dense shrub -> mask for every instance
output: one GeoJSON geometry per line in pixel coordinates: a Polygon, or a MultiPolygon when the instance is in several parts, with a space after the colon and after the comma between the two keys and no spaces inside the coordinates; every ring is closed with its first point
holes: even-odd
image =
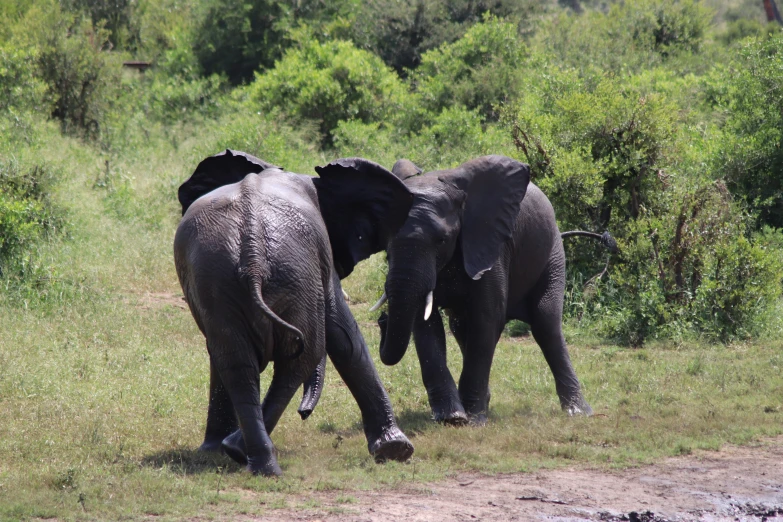
{"type": "Polygon", "coordinates": [[[100,23],[108,32],[107,36],[113,47],[120,48],[126,47],[135,36],[131,27],[132,10],[135,2],[131,0],[64,0],[62,3],[67,10],[73,12],[81,12],[87,14],[94,24],[100,23]]]}
{"type": "Polygon", "coordinates": [[[205,75],[219,74],[226,75],[234,85],[252,80],[255,71],[271,67],[291,42],[286,35],[300,23],[308,23],[327,33],[349,24],[345,19],[353,13],[354,2],[347,0],[324,2],[316,0],[291,0],[283,1],[263,0],[252,2],[241,0],[215,0],[195,33],[194,48],[205,75]]]}
{"type": "Polygon", "coordinates": [[[330,133],[336,128],[339,121],[352,119],[364,122],[381,122],[393,117],[398,117],[406,102],[407,94],[405,87],[395,74],[379,58],[368,52],[357,49],[352,43],[344,41],[333,41],[321,43],[314,39],[303,37],[297,47],[290,49],[272,69],[258,76],[250,89],[251,97],[257,101],[262,111],[269,112],[279,109],[297,121],[312,121],[317,124],[325,143],[331,143],[330,133]]]}
{"type": "Polygon", "coordinates": [[[747,43],[742,49],[736,61],[729,67],[719,69],[710,79],[708,93],[725,119],[724,136],[713,163],[715,175],[725,178],[732,192],[745,199],[753,210],[758,213],[758,223],[783,228],[783,32],[777,30],[774,35],[747,43]]]}
{"type": "Polygon", "coordinates": [[[152,73],[144,80],[147,113],[152,117],[162,122],[171,124],[194,118],[211,118],[217,115],[221,107],[220,102],[224,89],[224,82],[222,78],[216,75],[205,77],[191,77],[152,73]]]}
{"type": "Polygon", "coordinates": [[[60,10],[58,3],[40,8],[30,9],[20,24],[18,40],[27,45],[34,45],[37,49],[37,75],[46,85],[53,102],[52,115],[60,121],[64,132],[73,132],[90,136],[97,136],[100,130],[101,121],[110,107],[113,89],[118,85],[122,58],[109,52],[108,32],[101,24],[93,25],[90,20],[60,10]]]}
{"type": "Polygon", "coordinates": [[[437,113],[458,103],[472,110],[476,108],[483,117],[496,119],[495,106],[506,101],[518,91],[520,86],[519,78],[524,72],[524,63],[527,52],[525,47],[518,37],[515,24],[487,15],[482,22],[471,27],[462,38],[450,44],[446,44],[423,55],[420,65],[411,79],[422,104],[427,110],[437,113]]]}
{"type": "Polygon", "coordinates": [[[533,179],[542,187],[558,210],[558,218],[568,227],[584,227],[601,230],[614,227],[639,216],[641,208],[655,206],[662,185],[666,179],[666,152],[672,145],[676,108],[656,94],[645,95],[608,78],[582,79],[572,70],[549,68],[544,74],[529,82],[520,101],[506,109],[504,119],[516,126],[515,137],[524,159],[531,164],[533,179]]]}
{"type": "Polygon", "coordinates": [[[38,51],[33,48],[16,48],[10,45],[0,46],[0,112],[14,114],[27,111],[40,111],[49,112],[49,101],[46,84],[37,77],[37,69],[38,51]]]}
{"type": "Polygon", "coordinates": [[[350,29],[351,38],[361,48],[367,49],[379,56],[399,73],[403,75],[419,66],[426,52],[459,39],[474,24],[480,21],[485,13],[511,18],[521,27],[528,29],[534,22],[534,16],[542,13],[547,3],[528,0],[397,0],[392,1],[370,0],[362,2],[354,23],[350,29]]]}
{"type": "Polygon", "coordinates": [[[567,64],[582,69],[596,68],[611,71],[638,70],[660,63],[670,56],[698,51],[701,47],[708,26],[711,20],[711,12],[696,0],[629,0],[624,2],[614,3],[606,13],[591,10],[581,15],[562,13],[549,22],[546,29],[537,34],[537,47],[550,51],[567,64]]]}
{"type": "Polygon", "coordinates": [[[56,232],[62,224],[61,213],[51,201],[49,193],[54,180],[52,169],[44,165],[38,165],[25,169],[14,160],[0,160],[0,276],[6,275],[17,268],[37,243],[56,232]]]}
{"type": "Polygon", "coordinates": [[[769,248],[762,238],[747,235],[747,220],[731,200],[725,186],[719,182],[703,184],[694,190],[672,195],[673,203],[665,212],[646,214],[629,224],[627,236],[607,289],[601,300],[608,311],[608,320],[605,324],[606,332],[622,342],[637,346],[654,337],[683,337],[698,332],[713,340],[728,341],[747,338],[761,333],[767,325],[768,313],[780,296],[782,263],[779,249],[769,248]]]}
{"type": "MultiPolygon", "coordinates": [[[[504,121],[511,123],[520,156],[530,163],[534,179],[553,202],[561,228],[586,228],[598,231],[608,228],[618,240],[621,253],[614,258],[607,282],[582,292],[580,309],[569,305],[568,312],[598,320],[607,334],[624,344],[639,345],[651,338],[679,336],[697,331],[712,338],[726,341],[756,334],[763,328],[765,315],[780,296],[780,272],[779,251],[765,248],[748,229],[748,220],[723,183],[709,181],[704,169],[705,153],[681,153],[683,139],[698,147],[699,141],[688,133],[677,106],[656,93],[642,93],[629,81],[621,83],[617,79],[582,77],[575,71],[551,67],[538,77],[546,80],[529,84],[518,102],[505,110],[504,121]]],[[[582,281],[600,269],[597,259],[605,257],[594,245],[569,248],[570,280],[582,281]]]]}

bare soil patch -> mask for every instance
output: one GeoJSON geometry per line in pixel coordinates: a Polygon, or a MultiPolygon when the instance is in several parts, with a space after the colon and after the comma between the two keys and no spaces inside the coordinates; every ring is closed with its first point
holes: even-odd
{"type": "Polygon", "coordinates": [[[602,470],[575,468],[490,476],[478,474],[463,474],[439,483],[384,491],[326,493],[289,497],[288,508],[269,511],[262,519],[275,521],[294,520],[349,522],[384,521],[470,521],[543,520],[574,521],[581,520],[661,522],[668,521],[686,521],[783,520],[783,436],[752,447],[727,446],[716,452],[698,451],[692,455],[670,458],[658,464],[623,470],[602,470]],[[314,503],[320,507],[315,509],[303,507],[314,503]]]}

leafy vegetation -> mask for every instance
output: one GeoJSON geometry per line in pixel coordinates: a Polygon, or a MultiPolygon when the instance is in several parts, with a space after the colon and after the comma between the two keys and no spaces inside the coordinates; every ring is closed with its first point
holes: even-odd
{"type": "MultiPolygon", "coordinates": [[[[458,470],[509,471],[578,462],[621,467],[694,448],[708,448],[780,433],[783,247],[783,35],[777,25],[766,25],[758,3],[747,0],[627,0],[623,2],[505,0],[453,2],[437,0],[298,2],[38,0],[7,0],[0,5],[0,211],[0,496],[0,518],[98,519],[125,516],[264,513],[257,497],[284,503],[286,491],[377,487],[435,478],[458,470]],[[405,430],[416,437],[415,464],[376,466],[367,455],[355,406],[333,371],[315,416],[304,425],[289,410],[274,435],[287,478],[272,482],[247,476],[225,459],[195,454],[203,427],[208,378],[203,340],[182,304],[171,258],[171,239],[179,217],[175,189],[202,158],[230,146],[300,173],[340,156],[363,156],[388,166],[406,156],[427,170],[450,167],[482,154],[506,154],[530,163],[535,181],[553,202],[561,229],[611,230],[621,249],[613,256],[577,238],[567,242],[566,334],[589,401],[603,416],[578,420],[562,419],[545,361],[531,340],[503,338],[494,364],[491,424],[480,430],[446,430],[431,423],[415,356],[392,368],[378,367],[405,430]],[[121,66],[128,61],[152,62],[144,73],[121,66]]],[[[383,288],[385,261],[381,254],[359,265],[345,286],[375,357],[378,340],[373,315],[365,310],[383,288]]],[[[459,356],[449,337],[452,371],[459,372],[459,356]]],[[[524,325],[512,324],[509,334],[525,334],[524,325]]]]}

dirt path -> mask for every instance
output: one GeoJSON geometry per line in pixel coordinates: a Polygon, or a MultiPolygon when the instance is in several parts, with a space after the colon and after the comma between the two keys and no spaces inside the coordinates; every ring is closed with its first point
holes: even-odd
{"type": "MultiPolygon", "coordinates": [[[[287,509],[271,511],[263,520],[295,520],[348,522],[383,521],[464,521],[549,520],[564,521],[591,520],[614,521],[624,520],[649,522],[686,521],[783,520],[783,436],[754,447],[726,447],[718,452],[699,452],[691,456],[671,458],[659,464],[621,471],[601,471],[585,469],[571,469],[491,476],[468,474],[419,488],[365,493],[361,492],[319,495],[320,509],[287,509]],[[347,495],[354,500],[345,504],[347,495]]],[[[302,497],[302,504],[313,497],[302,497]]]]}

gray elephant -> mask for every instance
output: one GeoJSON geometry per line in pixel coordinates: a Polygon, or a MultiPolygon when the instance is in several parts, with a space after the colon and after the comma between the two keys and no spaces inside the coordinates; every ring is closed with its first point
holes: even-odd
{"type": "Polygon", "coordinates": [[[269,435],[292,397],[309,376],[300,410],[304,417],[318,403],[327,353],[360,407],[369,451],[378,460],[408,460],[414,447],[397,426],[388,396],[378,377],[362,335],[345,302],[339,280],[351,273],[355,264],[388,241],[404,222],[413,197],[401,181],[379,165],[360,159],[342,159],[316,169],[320,178],[291,173],[244,153],[227,150],[200,163],[194,173],[178,190],[184,214],[173,241],[176,270],[189,308],[206,341],[210,359],[210,393],[206,431],[201,450],[223,450],[254,473],[277,476],[281,473],[269,435]],[[274,362],[274,374],[264,401],[260,402],[260,374],[270,362],[274,362]]]}
{"type": "Polygon", "coordinates": [[[484,156],[453,169],[424,173],[408,160],[399,160],[392,170],[414,194],[414,202],[405,224],[386,246],[388,270],[383,297],[372,309],[377,309],[388,297],[388,310],[378,320],[381,331],[380,359],[387,365],[395,365],[405,355],[412,332],[424,381],[435,420],[450,424],[485,423],[490,399],[489,376],[495,349],[507,320],[516,319],[527,322],[553,373],[561,406],[568,414],[591,414],[569,357],[561,326],[565,280],[565,255],[553,208],[544,194],[530,180],[529,166],[504,156],[484,156]],[[458,389],[446,365],[446,343],[440,307],[448,313],[450,327],[463,355],[463,368],[458,389]]]}

